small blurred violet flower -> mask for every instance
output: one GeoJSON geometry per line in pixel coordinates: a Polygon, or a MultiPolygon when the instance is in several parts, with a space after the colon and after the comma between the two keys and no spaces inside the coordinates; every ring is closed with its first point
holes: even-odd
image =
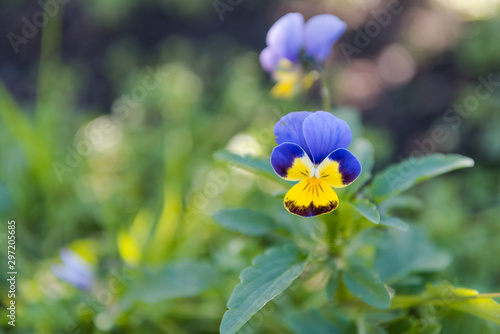
{"type": "Polygon", "coordinates": [[[314,70],[305,75],[302,64],[310,64],[314,68],[321,67],[331,54],[333,45],[343,34],[347,28],[347,24],[334,15],[326,14],[316,15],[305,22],[301,13],[288,13],[276,21],[268,31],[266,39],[267,46],[260,54],[260,61],[263,68],[272,74],[274,79],[277,83],[273,88],[271,94],[276,97],[290,97],[301,89],[308,89],[317,78],[319,74],[314,70]]]}
{"type": "Polygon", "coordinates": [[[62,261],[62,264],[52,265],[51,268],[52,273],[58,278],[82,290],[90,290],[94,283],[94,272],[91,264],[79,255],[70,249],[65,248],[60,251],[60,257],[62,261]]]}

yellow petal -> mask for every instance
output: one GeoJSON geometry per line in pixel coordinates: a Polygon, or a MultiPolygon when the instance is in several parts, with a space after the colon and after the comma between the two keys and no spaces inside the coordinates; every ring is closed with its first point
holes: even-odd
{"type": "Polygon", "coordinates": [[[333,161],[326,159],[320,164],[317,169],[317,175],[323,180],[333,187],[340,188],[345,187],[342,180],[342,176],[339,170],[339,162],[333,161]]]}
{"type": "Polygon", "coordinates": [[[285,196],[284,205],[289,212],[304,217],[309,217],[328,213],[334,210],[338,207],[339,200],[337,195],[328,183],[321,179],[314,177],[312,178],[306,178],[291,188],[285,196]]]}

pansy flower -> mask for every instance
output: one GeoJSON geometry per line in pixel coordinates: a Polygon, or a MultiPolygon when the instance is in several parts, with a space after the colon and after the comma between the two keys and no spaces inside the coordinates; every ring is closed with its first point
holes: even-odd
{"type": "Polygon", "coordinates": [[[292,95],[299,89],[310,87],[317,76],[317,71],[305,72],[303,64],[311,65],[315,68],[322,65],[331,54],[332,48],[345,31],[347,24],[334,15],[324,14],[317,15],[305,22],[301,13],[288,13],[276,21],[269,30],[266,39],[267,47],[260,53],[260,61],[263,68],[272,74],[277,83],[271,93],[276,96],[285,97],[292,95]]]}
{"type": "Polygon", "coordinates": [[[284,205],[289,212],[304,217],[310,217],[327,213],[336,209],[339,204],[339,199],[333,188],[342,188],[352,183],[359,175],[361,171],[361,165],[357,158],[347,149],[352,139],[351,130],[346,122],[324,111],[310,112],[301,111],[289,113],[278,121],[273,129],[279,146],[275,147],[271,155],[271,164],[275,171],[281,178],[291,181],[299,181],[285,194],[284,205]]]}
{"type": "Polygon", "coordinates": [[[53,265],[51,268],[52,273],[58,278],[82,290],[90,290],[94,283],[94,272],[91,264],[75,252],[69,249],[65,248],[60,251],[60,257],[62,261],[62,264],[53,265]]]}

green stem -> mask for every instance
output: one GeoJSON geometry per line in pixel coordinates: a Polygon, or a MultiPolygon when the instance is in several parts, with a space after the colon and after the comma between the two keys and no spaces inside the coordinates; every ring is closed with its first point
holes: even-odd
{"type": "Polygon", "coordinates": [[[325,225],[327,231],[326,240],[328,248],[330,255],[334,257],[342,255],[342,232],[340,229],[340,222],[333,221],[327,218],[329,216],[325,216],[322,220],[325,225]]]}
{"type": "Polygon", "coordinates": [[[329,86],[328,73],[326,69],[322,69],[321,72],[322,83],[321,94],[322,98],[323,110],[329,112],[331,109],[331,95],[329,86]]]}
{"type": "Polygon", "coordinates": [[[366,334],[366,331],[365,324],[362,318],[360,317],[359,316],[356,320],[357,333],[360,334],[366,334]]]}

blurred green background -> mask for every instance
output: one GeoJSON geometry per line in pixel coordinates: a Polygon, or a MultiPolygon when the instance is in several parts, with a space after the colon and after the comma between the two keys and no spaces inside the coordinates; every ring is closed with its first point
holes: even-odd
{"type": "MultiPolygon", "coordinates": [[[[268,156],[275,143],[271,126],[288,111],[321,109],[318,88],[294,100],[272,100],[268,93],[273,84],[258,62],[258,54],[265,45],[265,34],[274,21],[288,12],[299,11],[307,18],[320,13],[333,13],[348,23],[348,30],[336,46],[330,62],[334,104],[360,108],[366,135],[375,145],[376,170],[416,153],[453,152],[473,157],[475,167],[418,186],[411,194],[420,198],[412,212],[405,213],[410,224],[426,226],[431,240],[454,256],[445,276],[452,283],[488,292],[500,290],[500,220],[500,84],[481,88],[484,98],[478,98],[477,87],[484,81],[500,82],[500,18],[497,14],[500,1],[464,1],[456,0],[400,1],[398,13],[384,16],[394,3],[381,0],[317,1],[225,1],[177,0],[149,1],[127,0],[52,1],[54,12],[35,32],[25,27],[43,7],[40,2],[15,0],[2,2],[0,14],[0,218],[16,220],[17,318],[15,329],[7,325],[3,314],[1,331],[23,333],[216,333],[228,299],[242,269],[272,241],[239,236],[216,225],[209,216],[222,207],[250,206],[256,208],[274,205],[282,200],[268,196],[280,187],[270,182],[213,161],[213,152],[223,148],[242,154],[268,156]],[[90,291],[82,291],[56,278],[51,270],[62,248],[71,248],[92,264],[97,280],[90,291]],[[446,140],[430,141],[436,128],[444,132],[446,140]],[[463,114],[450,111],[458,104],[465,105],[463,114]]],[[[274,333],[289,332],[273,315],[253,332],[274,333]]],[[[2,224],[0,253],[6,256],[7,226],[2,224]]],[[[1,303],[8,303],[6,285],[0,288],[1,303]]],[[[293,302],[278,311],[285,314],[293,302]]],[[[5,283],[6,269],[0,276],[5,283]]]]}

